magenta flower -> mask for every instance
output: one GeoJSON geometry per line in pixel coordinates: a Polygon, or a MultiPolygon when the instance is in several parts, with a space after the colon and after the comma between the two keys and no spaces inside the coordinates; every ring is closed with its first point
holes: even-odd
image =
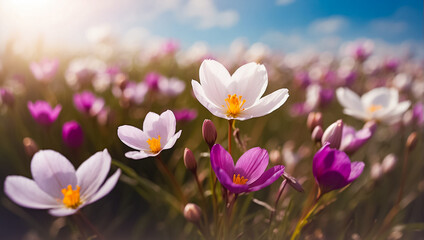
{"type": "Polygon", "coordinates": [[[96,97],[92,92],[88,91],[84,91],[84,92],[76,94],[74,94],[73,99],[74,104],[78,111],[93,116],[97,115],[103,108],[104,106],[104,100],[101,98],[96,97]]]}
{"type": "Polygon", "coordinates": [[[315,155],[313,159],[313,173],[314,177],[320,188],[321,194],[324,194],[333,190],[339,189],[345,187],[361,175],[364,167],[364,162],[355,162],[351,163],[349,157],[343,152],[329,147],[329,144],[325,144],[315,155]]]}
{"type": "Polygon", "coordinates": [[[58,69],[59,63],[57,59],[47,60],[49,59],[45,59],[38,62],[33,62],[30,64],[30,68],[35,78],[40,81],[44,82],[48,82],[52,80],[56,73],[58,69]]]}
{"type": "Polygon", "coordinates": [[[173,112],[175,116],[177,122],[189,122],[193,120],[197,117],[197,111],[194,109],[182,109],[178,110],[173,110],[173,112]]]}
{"type": "Polygon", "coordinates": [[[269,185],[279,178],[284,172],[284,166],[280,165],[275,166],[265,171],[269,162],[269,157],[267,151],[258,147],[253,148],[244,153],[237,162],[235,166],[231,156],[220,144],[216,144],[212,147],[210,155],[212,167],[218,179],[222,185],[224,187],[231,192],[237,194],[247,192],[257,191],[269,185]]]}
{"type": "Polygon", "coordinates": [[[29,101],[27,104],[29,110],[31,114],[35,121],[42,125],[46,126],[50,126],[58,117],[62,108],[60,104],[56,105],[56,106],[53,110],[52,108],[48,102],[44,101],[37,101],[33,103],[29,101]]]}
{"type": "Polygon", "coordinates": [[[62,138],[66,145],[72,148],[76,148],[80,147],[83,142],[84,136],[81,126],[75,121],[69,121],[64,124],[62,128],[62,138]]]}
{"type": "Polygon", "coordinates": [[[146,83],[150,90],[158,90],[159,88],[159,81],[161,77],[161,75],[157,73],[153,72],[152,72],[150,73],[149,73],[145,76],[144,81],[146,83]]]}

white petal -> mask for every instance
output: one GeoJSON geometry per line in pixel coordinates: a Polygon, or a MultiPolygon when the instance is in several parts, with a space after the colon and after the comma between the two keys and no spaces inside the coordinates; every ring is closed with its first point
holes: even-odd
{"type": "Polygon", "coordinates": [[[349,115],[359,119],[366,120],[370,120],[370,119],[366,112],[362,112],[355,110],[347,108],[345,108],[343,112],[347,115],[349,115]]]}
{"type": "Polygon", "coordinates": [[[201,85],[196,81],[192,80],[192,84],[193,90],[195,96],[202,105],[207,109],[214,115],[222,118],[229,119],[226,115],[223,107],[219,106],[216,105],[207,98],[205,94],[201,85]]]}
{"type": "Polygon", "coordinates": [[[130,151],[126,153],[125,152],[125,156],[128,158],[134,159],[137,160],[153,156],[155,156],[155,154],[149,154],[144,151],[130,151]]]}
{"type": "Polygon", "coordinates": [[[127,125],[123,125],[118,127],[118,136],[121,141],[128,146],[135,149],[139,150],[144,149],[148,149],[149,147],[148,143],[147,142],[148,138],[149,138],[147,134],[141,130],[135,127],[127,125]]]}
{"type": "Polygon", "coordinates": [[[352,111],[359,112],[363,112],[365,111],[360,98],[356,93],[347,88],[338,88],[336,91],[337,98],[339,102],[344,108],[354,110],[352,111]]]}
{"type": "Polygon", "coordinates": [[[4,191],[7,196],[13,201],[19,205],[30,208],[39,209],[43,209],[52,208],[56,207],[60,205],[53,197],[42,191],[34,181],[28,178],[21,176],[9,176],[5,178],[4,187],[4,191]]]}
{"type": "Polygon", "coordinates": [[[361,98],[362,104],[366,107],[368,107],[372,105],[380,105],[384,108],[386,108],[390,106],[390,102],[393,101],[398,102],[398,95],[396,91],[394,95],[393,96],[393,92],[389,89],[384,87],[380,87],[372,90],[364,94],[361,98]]]}
{"type": "Polygon", "coordinates": [[[94,202],[102,198],[110,192],[115,186],[120,176],[122,170],[118,169],[105,183],[90,199],[88,199],[86,204],[89,204],[94,202]]]}
{"type": "Polygon", "coordinates": [[[286,89],[280,89],[262,98],[253,106],[249,108],[242,112],[241,111],[240,117],[239,117],[235,119],[243,120],[255,117],[259,117],[268,114],[277,109],[284,104],[288,97],[289,97],[288,90],[286,89]]]}
{"type": "Polygon", "coordinates": [[[204,90],[205,96],[211,101],[218,106],[224,104],[228,94],[227,92],[228,86],[231,82],[231,77],[227,69],[223,65],[216,61],[212,60],[204,60],[201,65],[199,71],[200,84],[204,90]]]}
{"type": "Polygon", "coordinates": [[[64,156],[57,152],[52,150],[41,150],[35,154],[31,162],[31,169],[32,175],[35,181],[40,188],[47,193],[55,198],[62,199],[63,197],[61,190],[65,188],[69,185],[75,187],[77,183],[77,180],[74,166],[64,156]]]}
{"type": "Polygon", "coordinates": [[[160,120],[165,127],[166,136],[165,134],[161,135],[162,139],[167,142],[175,133],[176,129],[176,119],[174,114],[171,110],[167,110],[160,115],[160,120]]]}
{"type": "Polygon", "coordinates": [[[71,215],[77,212],[81,207],[80,207],[76,209],[61,207],[63,208],[57,208],[51,209],[49,210],[49,214],[59,217],[71,215]]]}
{"type": "MultiPolygon", "coordinates": [[[[175,134],[175,123],[173,127],[168,125],[172,121],[172,117],[169,115],[171,114],[173,115],[172,111],[168,110],[170,113],[165,112],[160,115],[156,114],[157,113],[149,112],[146,116],[143,125],[143,130],[149,137],[150,138],[155,138],[157,139],[160,135],[161,139],[161,143],[166,142],[168,138],[168,128],[171,127],[171,131],[173,129],[175,134]]],[[[175,122],[175,115],[174,117],[173,116],[175,122]]]]}
{"type": "Polygon", "coordinates": [[[410,101],[405,101],[400,103],[390,112],[389,112],[384,116],[380,119],[383,121],[390,124],[398,122],[407,109],[409,108],[411,104],[410,101]]]}
{"type": "Polygon", "coordinates": [[[111,157],[106,148],[101,152],[96,153],[80,165],[76,172],[78,183],[81,189],[80,196],[89,196],[96,192],[100,186],[104,181],[109,171],[111,163],[111,157]]]}
{"type": "Polygon", "coordinates": [[[232,81],[229,87],[229,94],[236,94],[239,96],[241,95],[246,101],[244,107],[247,108],[253,105],[257,101],[258,101],[265,91],[268,83],[268,77],[266,69],[264,65],[252,62],[244,65],[237,69],[232,76],[232,81]]]}
{"type": "Polygon", "coordinates": [[[177,139],[180,137],[182,130],[181,130],[178,132],[173,136],[169,139],[165,146],[164,145],[162,149],[169,149],[173,147],[177,139]]]}

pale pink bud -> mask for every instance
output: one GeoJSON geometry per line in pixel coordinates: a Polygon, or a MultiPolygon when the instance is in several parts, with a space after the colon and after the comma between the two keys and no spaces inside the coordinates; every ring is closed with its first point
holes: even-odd
{"type": "Polygon", "coordinates": [[[320,142],[322,138],[323,134],[323,130],[321,126],[316,126],[313,130],[312,134],[311,135],[311,139],[316,142],[320,142]]]}
{"type": "Polygon", "coordinates": [[[185,218],[189,221],[194,223],[198,223],[201,219],[202,215],[202,212],[199,206],[193,203],[188,203],[185,207],[183,213],[185,218]]]}
{"type": "Polygon", "coordinates": [[[392,153],[390,154],[388,154],[383,160],[381,166],[382,164],[382,169],[384,173],[387,173],[394,169],[395,166],[397,162],[397,157],[392,153]]]}
{"type": "Polygon", "coordinates": [[[307,119],[307,127],[312,131],[314,130],[316,126],[321,126],[322,128],[322,113],[320,112],[310,112],[307,119]]]}
{"type": "Polygon", "coordinates": [[[342,136],[343,125],[343,121],[342,120],[338,120],[332,124],[324,131],[321,141],[323,145],[328,142],[330,147],[330,148],[339,149],[340,147],[342,136]]]}
{"type": "Polygon", "coordinates": [[[216,128],[211,120],[207,119],[205,119],[202,126],[202,134],[203,138],[208,145],[210,149],[211,149],[213,145],[214,145],[217,138],[217,133],[216,128]]]}

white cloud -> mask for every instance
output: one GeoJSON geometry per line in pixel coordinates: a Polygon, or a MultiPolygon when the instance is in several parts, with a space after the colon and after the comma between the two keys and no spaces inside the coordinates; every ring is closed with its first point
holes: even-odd
{"type": "Polygon", "coordinates": [[[372,30],[377,32],[381,34],[387,34],[394,35],[404,33],[408,28],[408,24],[405,22],[400,20],[384,19],[377,19],[370,22],[370,26],[372,30]]]}
{"type": "Polygon", "coordinates": [[[295,2],[295,0],[276,0],[276,4],[279,5],[283,6],[288,5],[295,2]]]}
{"type": "Polygon", "coordinates": [[[318,19],[311,23],[309,28],[311,32],[315,33],[324,34],[332,34],[340,31],[340,30],[348,25],[348,20],[345,18],[341,16],[331,16],[331,17],[320,19],[318,19]]]}
{"type": "Polygon", "coordinates": [[[239,19],[239,15],[237,11],[231,10],[224,10],[222,11],[218,10],[213,1],[214,0],[189,0],[187,4],[184,8],[184,10],[182,14],[182,18],[196,23],[196,27],[203,29],[207,29],[211,28],[216,27],[228,28],[233,26],[237,23],[239,19]]]}

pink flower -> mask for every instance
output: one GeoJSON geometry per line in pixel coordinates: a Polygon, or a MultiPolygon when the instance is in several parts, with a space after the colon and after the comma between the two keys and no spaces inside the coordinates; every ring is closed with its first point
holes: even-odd
{"type": "Polygon", "coordinates": [[[52,80],[56,73],[58,69],[59,63],[57,59],[47,60],[49,59],[45,59],[38,62],[33,62],[30,64],[30,68],[33,74],[36,79],[42,82],[49,82],[52,80]]]}
{"type": "Polygon", "coordinates": [[[42,125],[46,126],[50,126],[58,117],[60,113],[62,108],[60,104],[56,105],[56,106],[53,110],[50,104],[45,101],[36,101],[35,103],[29,102],[27,104],[29,110],[31,114],[35,121],[42,125]]]}

